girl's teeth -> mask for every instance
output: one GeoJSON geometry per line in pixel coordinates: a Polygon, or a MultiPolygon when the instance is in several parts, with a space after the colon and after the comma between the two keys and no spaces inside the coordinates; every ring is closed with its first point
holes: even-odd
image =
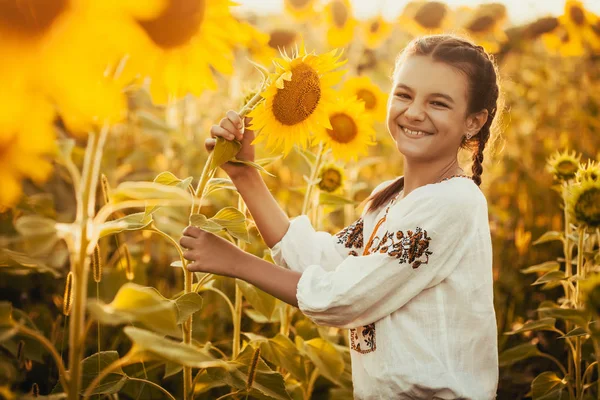
{"type": "Polygon", "coordinates": [[[421,131],[414,131],[404,128],[403,128],[404,130],[408,135],[417,137],[422,136],[426,136],[424,135],[426,134],[421,131]]]}

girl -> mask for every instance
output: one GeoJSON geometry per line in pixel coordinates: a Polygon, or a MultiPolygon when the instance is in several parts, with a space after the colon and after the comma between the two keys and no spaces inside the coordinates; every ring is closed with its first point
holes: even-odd
{"type": "MultiPolygon", "coordinates": [[[[187,250],[183,255],[191,261],[187,269],[240,278],[298,308],[317,324],[349,329],[354,393],[354,399],[495,399],[498,379],[497,330],[493,301],[492,250],[486,199],[480,190],[483,154],[496,112],[499,92],[495,65],[483,48],[456,36],[434,35],[414,39],[397,58],[387,116],[387,129],[404,159],[404,176],[377,185],[367,206],[358,220],[335,235],[315,231],[304,214],[290,221],[268,190],[257,170],[244,166],[228,164],[223,167],[241,194],[278,266],[244,252],[220,237],[191,226],[186,228],[180,242],[187,250]],[[457,162],[459,149],[472,150],[472,176],[467,176],[457,162]]],[[[253,133],[235,111],[229,111],[219,124],[213,126],[205,145],[211,151],[216,137],[242,140],[239,159],[254,160],[253,133]]]]}

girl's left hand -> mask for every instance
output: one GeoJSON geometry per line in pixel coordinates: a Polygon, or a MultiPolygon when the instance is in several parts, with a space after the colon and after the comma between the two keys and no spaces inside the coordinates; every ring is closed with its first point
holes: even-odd
{"type": "Polygon", "coordinates": [[[235,277],[235,268],[242,263],[246,253],[228,241],[216,235],[193,226],[187,226],[179,243],[185,250],[182,255],[191,262],[186,266],[188,270],[194,272],[204,272],[227,276],[235,277]]]}

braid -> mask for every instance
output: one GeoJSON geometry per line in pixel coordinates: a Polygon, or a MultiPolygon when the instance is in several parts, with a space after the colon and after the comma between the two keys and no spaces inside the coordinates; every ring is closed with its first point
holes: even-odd
{"type": "Polygon", "coordinates": [[[487,142],[490,136],[490,130],[491,122],[493,119],[493,115],[488,118],[488,120],[482,128],[479,133],[479,138],[477,147],[473,153],[472,158],[473,161],[472,170],[473,175],[472,176],[473,181],[479,186],[481,185],[481,175],[483,172],[483,165],[484,155],[483,153],[487,142]]]}

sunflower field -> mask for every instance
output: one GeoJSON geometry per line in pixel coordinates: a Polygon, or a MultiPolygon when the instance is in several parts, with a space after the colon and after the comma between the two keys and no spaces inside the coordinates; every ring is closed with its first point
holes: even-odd
{"type": "MultiPolygon", "coordinates": [[[[282,12],[275,15],[252,12],[228,0],[0,0],[0,399],[352,399],[352,379],[347,330],[317,325],[301,312],[243,281],[211,274],[188,272],[179,239],[186,225],[194,225],[223,237],[244,250],[272,262],[270,254],[233,183],[219,167],[226,162],[245,163],[260,171],[273,195],[291,218],[305,213],[317,229],[334,233],[354,221],[375,185],[402,174],[402,159],[384,126],[395,57],[414,36],[450,32],[470,38],[493,55],[501,75],[503,104],[492,147],[486,149],[481,187],[487,197],[494,252],[494,279],[500,367],[498,399],[600,399],[600,17],[578,0],[565,0],[563,12],[518,24],[511,23],[505,4],[486,1],[475,7],[452,6],[440,1],[407,1],[398,16],[381,9],[376,16],[360,19],[349,0],[281,0],[282,12]],[[213,152],[206,152],[203,141],[229,108],[249,117],[256,132],[256,161],[237,160],[240,142],[219,139],[213,152]]],[[[463,154],[462,165],[470,168],[470,154],[463,154]]]]}

